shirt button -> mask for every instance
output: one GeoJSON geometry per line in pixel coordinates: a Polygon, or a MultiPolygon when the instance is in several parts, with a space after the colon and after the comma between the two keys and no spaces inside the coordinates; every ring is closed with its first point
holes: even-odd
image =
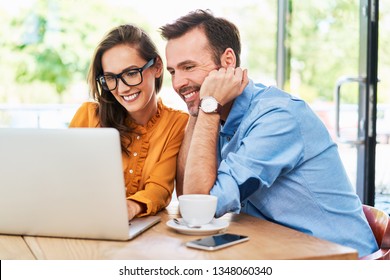
{"type": "Polygon", "coordinates": [[[241,207],[244,207],[245,205],[245,203],[241,203],[241,207]]]}
{"type": "Polygon", "coordinates": [[[129,173],[131,173],[132,175],[133,171],[132,168],[131,170],[130,168],[129,173]]]}
{"type": "Polygon", "coordinates": [[[136,138],[138,141],[140,138],[140,136],[138,134],[136,138]]]}
{"type": "Polygon", "coordinates": [[[135,157],[138,155],[137,152],[134,152],[133,155],[135,157]]]}
{"type": "Polygon", "coordinates": [[[231,137],[228,137],[226,138],[228,142],[229,141],[231,140],[231,137]]]}

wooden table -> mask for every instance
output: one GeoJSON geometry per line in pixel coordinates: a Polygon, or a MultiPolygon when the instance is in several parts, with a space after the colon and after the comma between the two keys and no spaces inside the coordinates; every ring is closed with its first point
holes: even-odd
{"type": "Polygon", "coordinates": [[[77,239],[22,236],[24,237],[0,235],[0,259],[29,259],[33,258],[40,259],[70,260],[85,259],[113,259],[117,260],[132,259],[142,260],[147,259],[173,260],[208,259],[220,260],[229,259],[238,259],[255,260],[266,259],[270,260],[285,259],[357,259],[358,255],[356,250],[310,236],[288,228],[244,214],[228,214],[222,218],[230,220],[230,224],[226,232],[247,235],[251,239],[246,242],[216,251],[212,252],[188,248],[184,245],[187,241],[203,237],[186,235],[177,232],[166,225],[167,221],[178,216],[178,204],[172,203],[168,208],[159,213],[162,218],[161,222],[131,241],[112,241],[77,239]]]}
{"type": "Polygon", "coordinates": [[[33,255],[25,241],[22,236],[16,236],[0,235],[0,258],[1,260],[5,259],[20,260],[30,260],[35,259],[34,255],[33,255]]]}

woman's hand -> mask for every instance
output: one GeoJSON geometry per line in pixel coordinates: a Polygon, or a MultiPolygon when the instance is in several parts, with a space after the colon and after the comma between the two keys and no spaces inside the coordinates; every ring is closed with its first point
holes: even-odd
{"type": "Polygon", "coordinates": [[[142,204],[138,202],[131,200],[127,200],[127,201],[128,219],[131,220],[136,216],[141,213],[144,209],[145,208],[144,204],[142,204]]]}

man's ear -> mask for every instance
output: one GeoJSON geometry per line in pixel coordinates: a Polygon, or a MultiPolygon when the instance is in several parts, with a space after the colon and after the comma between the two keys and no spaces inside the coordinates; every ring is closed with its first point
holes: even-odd
{"type": "Polygon", "coordinates": [[[232,48],[227,48],[223,54],[222,53],[221,60],[221,66],[225,68],[231,67],[236,68],[236,57],[234,52],[232,48]]]}

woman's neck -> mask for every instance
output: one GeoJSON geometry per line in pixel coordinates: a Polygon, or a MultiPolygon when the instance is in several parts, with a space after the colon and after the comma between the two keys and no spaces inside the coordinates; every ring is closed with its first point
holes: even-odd
{"type": "Polygon", "coordinates": [[[157,104],[157,94],[152,94],[151,98],[144,108],[136,112],[132,112],[128,114],[130,114],[132,119],[138,124],[143,126],[147,124],[149,121],[157,112],[158,105],[157,104]]]}

